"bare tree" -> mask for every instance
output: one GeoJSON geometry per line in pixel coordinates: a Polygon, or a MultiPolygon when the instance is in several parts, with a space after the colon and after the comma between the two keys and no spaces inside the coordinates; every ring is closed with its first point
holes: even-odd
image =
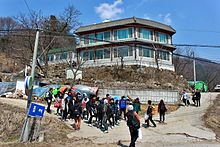
{"type": "Polygon", "coordinates": [[[80,14],[80,12],[72,6],[68,6],[63,12],[60,16],[45,16],[40,12],[33,11],[29,14],[25,14],[21,13],[17,16],[14,19],[20,31],[15,31],[10,37],[10,48],[15,54],[11,55],[25,65],[30,64],[34,48],[34,45],[36,29],[41,29],[39,41],[39,50],[38,58],[41,62],[40,63],[38,59],[37,65],[46,78],[48,74],[47,66],[48,68],[48,51],[54,48],[60,48],[64,47],[69,46],[75,43],[74,37],[69,35],[79,24],[78,17],[80,14]]]}
{"type": "Polygon", "coordinates": [[[176,73],[179,75],[183,75],[186,78],[192,78],[193,76],[193,60],[191,59],[190,58],[193,58],[193,54],[194,52],[192,48],[188,48],[188,47],[186,48],[178,48],[175,52],[175,54],[179,54],[174,56],[173,61],[176,73]],[[177,55],[183,55],[189,57],[189,58],[183,57],[177,55]]]}

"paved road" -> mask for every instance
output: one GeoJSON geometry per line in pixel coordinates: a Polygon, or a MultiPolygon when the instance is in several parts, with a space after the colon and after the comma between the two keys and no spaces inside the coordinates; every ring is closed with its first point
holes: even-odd
{"type": "MultiPolygon", "coordinates": [[[[166,124],[157,124],[156,128],[151,127],[149,128],[142,128],[143,138],[142,140],[138,140],[137,145],[141,147],[152,146],[177,146],[181,147],[186,146],[215,146],[220,147],[220,142],[216,141],[215,133],[209,129],[204,127],[204,124],[202,120],[202,116],[204,115],[205,111],[212,102],[216,97],[218,93],[203,93],[201,101],[201,107],[196,107],[192,106],[186,107],[181,107],[176,111],[166,115],[166,124]]],[[[87,138],[91,140],[95,143],[102,144],[114,144],[119,141],[121,142],[121,146],[125,145],[125,146],[129,144],[130,137],[128,129],[125,121],[121,121],[119,126],[113,129],[109,130],[109,133],[105,134],[98,129],[94,127],[90,127],[85,123],[83,123],[80,131],[71,133],[67,135],[69,139],[70,138],[78,137],[87,138]]],[[[7,103],[24,108],[26,107],[26,101],[23,100],[13,99],[0,98],[0,102],[7,103]]],[[[66,123],[68,124],[74,123],[70,121],[66,123]]],[[[50,115],[46,114],[49,116],[56,117],[55,115],[50,115]]],[[[158,116],[155,116],[154,119],[158,119],[158,116]]]]}

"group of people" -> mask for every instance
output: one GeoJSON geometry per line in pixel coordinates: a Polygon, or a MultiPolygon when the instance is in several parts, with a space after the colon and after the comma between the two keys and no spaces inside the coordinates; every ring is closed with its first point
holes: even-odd
{"type": "MultiPolygon", "coordinates": [[[[47,110],[48,113],[52,113],[50,108],[51,106],[53,100],[54,102],[54,106],[57,110],[56,109],[56,114],[60,116],[64,122],[67,118],[75,120],[75,129],[80,131],[81,121],[82,119],[89,124],[87,126],[93,126],[98,128],[102,130],[103,132],[108,133],[109,128],[113,129],[114,127],[118,125],[121,120],[125,120],[129,128],[131,137],[131,141],[130,146],[135,146],[135,143],[138,137],[138,130],[141,124],[138,114],[141,110],[141,104],[139,98],[134,99],[128,96],[127,97],[123,96],[117,101],[108,94],[103,98],[95,96],[87,96],[86,92],[82,94],[80,93],[74,93],[70,90],[66,90],[62,92],[58,91],[57,94],[53,94],[53,89],[51,88],[47,94],[45,98],[48,105],[47,110]]],[[[145,115],[145,122],[148,128],[151,122],[155,128],[156,124],[152,118],[155,113],[155,106],[152,105],[152,101],[149,99],[147,109],[145,115]]],[[[161,100],[158,106],[158,110],[160,118],[160,122],[165,122],[165,113],[167,110],[163,100],[161,100]]]]}
{"type": "Polygon", "coordinates": [[[185,106],[189,106],[190,104],[190,99],[191,97],[194,105],[194,106],[199,107],[200,107],[200,105],[201,95],[200,90],[193,90],[191,96],[190,95],[185,89],[182,94],[182,97],[181,98],[183,102],[185,105],[185,106]]]}

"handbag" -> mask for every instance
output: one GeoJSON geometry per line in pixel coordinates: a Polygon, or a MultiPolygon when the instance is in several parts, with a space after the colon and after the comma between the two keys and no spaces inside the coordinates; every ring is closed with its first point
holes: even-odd
{"type": "Polygon", "coordinates": [[[140,139],[141,140],[143,136],[142,133],[141,128],[139,128],[138,131],[138,139],[140,139]]]}
{"type": "Polygon", "coordinates": [[[146,120],[148,120],[149,116],[147,113],[145,113],[144,118],[146,120]]]}
{"type": "Polygon", "coordinates": [[[55,108],[59,108],[60,107],[60,103],[59,102],[55,102],[54,105],[55,108]]]}

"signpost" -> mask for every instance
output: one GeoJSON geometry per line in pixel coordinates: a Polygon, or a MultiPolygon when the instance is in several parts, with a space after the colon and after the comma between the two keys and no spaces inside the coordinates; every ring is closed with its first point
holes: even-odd
{"type": "MultiPolygon", "coordinates": [[[[37,29],[35,41],[33,57],[32,62],[32,64],[31,77],[26,78],[25,85],[26,90],[28,95],[27,107],[28,113],[30,109],[29,109],[32,99],[33,83],[34,82],[35,70],[37,55],[38,44],[39,40],[39,29],[37,29]]],[[[30,117],[27,113],[22,130],[22,132],[20,138],[20,142],[28,142],[26,141],[30,140],[29,134],[33,132],[35,130],[30,129],[30,117]]],[[[33,122],[34,125],[36,121],[36,117],[34,117],[33,122]]]]}
{"type": "Polygon", "coordinates": [[[28,113],[28,116],[33,117],[35,117],[42,118],[44,114],[45,108],[45,106],[40,105],[36,103],[31,103],[30,106],[28,113]]]}

